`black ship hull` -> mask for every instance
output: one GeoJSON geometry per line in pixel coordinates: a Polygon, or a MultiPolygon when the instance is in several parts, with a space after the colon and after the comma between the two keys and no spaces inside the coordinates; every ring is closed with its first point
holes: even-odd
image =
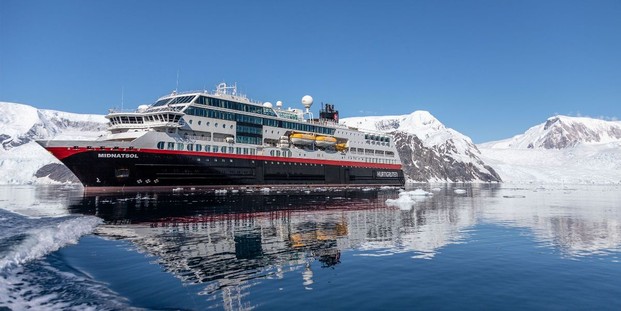
{"type": "Polygon", "coordinates": [[[140,188],[194,186],[201,187],[262,186],[403,186],[405,179],[400,165],[322,160],[314,160],[294,158],[239,155],[235,154],[134,149],[125,150],[54,147],[47,149],[65,164],[87,188],[140,188]]]}

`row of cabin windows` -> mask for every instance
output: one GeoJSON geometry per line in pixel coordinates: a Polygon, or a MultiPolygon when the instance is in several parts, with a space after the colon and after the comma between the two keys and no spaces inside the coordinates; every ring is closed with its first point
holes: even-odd
{"type": "Polygon", "coordinates": [[[256,155],[256,149],[252,148],[232,147],[213,145],[189,144],[170,142],[166,142],[160,141],[157,145],[158,149],[195,151],[200,152],[202,151],[207,152],[214,152],[250,155],[256,155]]]}
{"type": "Polygon", "coordinates": [[[115,116],[110,119],[112,125],[125,124],[142,124],[145,122],[178,122],[181,117],[180,115],[166,114],[156,114],[158,115],[135,116],[115,116]]]}
{"type": "Polygon", "coordinates": [[[367,158],[366,160],[365,158],[365,162],[371,163],[386,164],[397,164],[397,161],[392,159],[380,158],[367,158]]]}
{"type": "Polygon", "coordinates": [[[374,150],[370,149],[356,148],[350,148],[350,153],[355,154],[368,155],[379,156],[394,157],[394,152],[390,151],[374,150]]]}
{"type": "Polygon", "coordinates": [[[237,143],[252,144],[260,145],[261,143],[261,137],[259,137],[240,135],[238,134],[236,137],[236,141],[237,143]]]}
{"type": "Polygon", "coordinates": [[[367,158],[366,157],[365,162],[371,163],[386,164],[396,164],[397,161],[392,159],[378,158],[367,158]]]}
{"type": "Polygon", "coordinates": [[[261,127],[248,126],[244,125],[237,125],[236,131],[238,132],[236,133],[243,133],[260,135],[262,134],[261,129],[261,127]]]}
{"type": "Polygon", "coordinates": [[[290,157],[292,156],[292,152],[289,150],[270,150],[269,154],[270,156],[283,157],[290,157]]]}
{"type": "MultiPolygon", "coordinates": [[[[191,125],[192,125],[194,120],[191,119],[187,122],[191,125]]],[[[220,125],[216,122],[214,125],[214,127],[218,127],[220,125]]],[[[225,129],[227,125],[223,123],[222,126],[223,129],[225,129]]],[[[196,123],[200,126],[202,122],[200,120],[196,123]]],[[[210,122],[206,122],[206,125],[207,127],[210,126],[210,122]]],[[[229,128],[232,129],[233,129],[233,125],[229,125],[229,128]]]]}
{"type": "Polygon", "coordinates": [[[383,142],[390,142],[390,138],[388,137],[371,134],[365,134],[365,139],[368,140],[383,142]]]}
{"type": "Polygon", "coordinates": [[[309,132],[328,135],[334,135],[335,129],[297,122],[291,122],[243,115],[209,109],[190,106],[184,112],[189,115],[213,118],[233,121],[233,120],[244,123],[255,124],[267,126],[277,127],[299,131],[309,132]]]}
{"type": "Polygon", "coordinates": [[[388,146],[391,144],[387,142],[372,141],[368,140],[366,142],[367,144],[378,145],[388,146]]]}
{"type": "Polygon", "coordinates": [[[271,116],[276,116],[276,115],[272,108],[262,106],[258,105],[247,104],[236,102],[215,98],[208,97],[204,96],[200,96],[196,102],[198,104],[206,105],[216,107],[253,113],[271,116]]]}
{"type": "MultiPolygon", "coordinates": [[[[189,144],[159,141],[157,145],[157,149],[161,149],[176,150],[183,150],[200,152],[204,150],[204,152],[213,152],[249,155],[256,155],[256,149],[250,148],[211,145],[189,144]]],[[[292,152],[289,150],[270,150],[269,155],[277,157],[292,157],[292,152]]],[[[365,161],[369,163],[374,163],[395,164],[397,160],[378,158],[366,158],[365,161]]],[[[394,156],[393,152],[386,152],[386,155],[393,154],[389,156],[394,156]]]]}
{"type": "Polygon", "coordinates": [[[141,116],[118,116],[110,118],[110,121],[112,125],[125,124],[143,124],[144,122],[143,117],[141,116]]]}
{"type": "Polygon", "coordinates": [[[182,112],[187,113],[185,114],[189,115],[219,119],[233,121],[235,120],[235,114],[233,113],[214,110],[194,107],[190,106],[182,112]]]}

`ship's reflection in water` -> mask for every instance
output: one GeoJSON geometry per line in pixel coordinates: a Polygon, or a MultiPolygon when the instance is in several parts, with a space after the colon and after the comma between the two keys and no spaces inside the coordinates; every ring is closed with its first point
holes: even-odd
{"type": "Polygon", "coordinates": [[[544,188],[503,188],[497,185],[476,185],[466,188],[466,193],[456,192],[453,185],[433,189],[427,188],[434,195],[418,198],[410,210],[388,207],[385,202],[398,196],[397,190],[345,190],[326,192],[315,191],[254,193],[201,194],[197,193],[145,193],[122,196],[88,196],[70,206],[70,212],[97,215],[107,223],[96,230],[99,235],[132,241],[140,250],[154,256],[164,268],[188,285],[200,286],[202,294],[226,309],[244,309],[252,307],[243,302],[251,287],[265,279],[295,280],[307,289],[313,289],[317,269],[341,269],[355,258],[406,254],[411,260],[435,258],[447,245],[488,239],[479,232],[480,225],[520,228],[529,228],[535,243],[558,250],[561,257],[578,257],[618,253],[621,242],[621,210],[617,207],[621,199],[621,191],[615,187],[593,187],[548,189],[544,188]],[[479,234],[476,240],[470,238],[471,233],[479,234]]]}
{"type": "Polygon", "coordinates": [[[94,215],[104,219],[105,225],[99,227],[96,233],[104,236],[130,240],[143,251],[155,256],[163,267],[187,284],[203,284],[202,294],[223,296],[225,305],[238,301],[242,292],[258,279],[282,278],[288,273],[302,274],[299,280],[309,290],[314,285],[312,268],[333,268],[342,263],[341,254],[347,250],[360,250],[359,256],[410,251],[424,257],[433,256],[435,249],[460,238],[459,230],[472,224],[472,215],[466,213],[467,219],[462,219],[461,209],[450,208],[450,197],[438,195],[420,201],[416,210],[404,211],[386,206],[385,200],[397,196],[396,190],[358,190],[323,191],[252,193],[229,193],[222,195],[193,193],[137,194],[119,197],[91,196],[70,207],[70,212],[94,215]]]}

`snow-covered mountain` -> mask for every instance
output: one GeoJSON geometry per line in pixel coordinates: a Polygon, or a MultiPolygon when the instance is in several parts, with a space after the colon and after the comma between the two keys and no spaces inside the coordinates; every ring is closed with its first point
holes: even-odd
{"type": "Polygon", "coordinates": [[[107,121],[104,116],[67,113],[58,111],[38,109],[27,105],[4,102],[0,102],[0,184],[15,184],[44,183],[52,181],[61,182],[66,181],[77,182],[74,175],[54,157],[36,143],[35,140],[42,139],[93,139],[104,133],[107,121]]]}
{"type": "Polygon", "coordinates": [[[482,159],[494,167],[505,182],[520,183],[621,183],[621,122],[581,117],[555,116],[542,123],[529,129],[524,133],[505,140],[491,142],[477,145],[482,154],[482,159]]]}
{"type": "Polygon", "coordinates": [[[496,172],[480,158],[480,152],[472,142],[470,138],[452,129],[446,127],[427,111],[416,111],[408,115],[394,116],[356,117],[342,119],[341,123],[355,128],[392,133],[395,138],[395,143],[404,166],[404,172],[412,181],[437,181],[460,182],[485,181],[502,181],[496,172]]]}
{"type": "Polygon", "coordinates": [[[560,149],[576,146],[580,144],[595,144],[615,142],[621,141],[621,123],[617,121],[608,121],[584,117],[559,116],[549,117],[546,122],[530,128],[523,134],[517,135],[510,139],[483,144],[480,144],[486,148],[504,148],[523,149],[525,148],[534,149],[542,148],[547,149],[560,149]]]}

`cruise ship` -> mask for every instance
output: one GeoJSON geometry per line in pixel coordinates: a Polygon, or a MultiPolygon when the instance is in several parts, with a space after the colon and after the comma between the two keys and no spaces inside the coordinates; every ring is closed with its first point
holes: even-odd
{"type": "Polygon", "coordinates": [[[220,83],[215,91],[173,92],[156,100],[153,104],[140,106],[136,111],[128,112],[111,110],[106,117],[109,121],[107,133],[96,140],[87,141],[69,140],[47,140],[38,142],[69,168],[86,188],[111,188],[196,187],[214,187],[218,188],[252,186],[402,186],[405,181],[399,156],[392,138],[387,134],[362,130],[339,124],[339,113],[332,104],[323,104],[317,119],[310,111],[314,99],[308,95],[302,98],[303,108],[284,108],[280,100],[275,106],[268,102],[256,102],[237,92],[237,86],[220,83]]]}

